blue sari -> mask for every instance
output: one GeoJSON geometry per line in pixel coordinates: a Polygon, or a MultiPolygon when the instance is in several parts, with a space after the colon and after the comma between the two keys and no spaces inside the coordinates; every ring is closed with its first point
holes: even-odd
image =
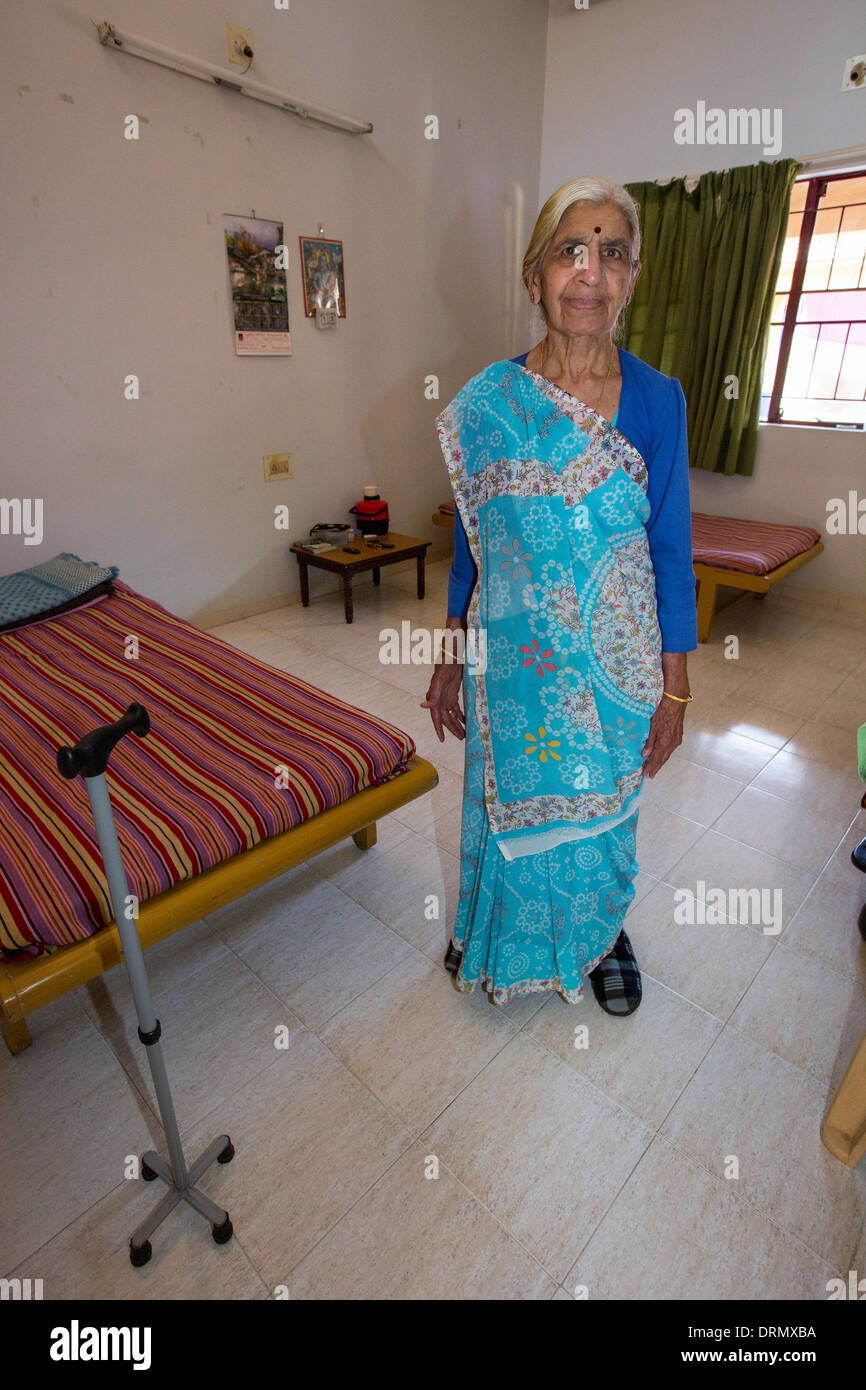
{"type": "Polygon", "coordinates": [[[460,899],[453,940],[464,953],[456,984],[466,991],[481,983],[500,1004],[517,994],[556,989],[569,1002],[581,998],[583,979],[613,947],[634,892],[637,809],[642,789],[642,749],[662,690],[661,645],[645,522],[649,512],[646,465],[637,449],[606,420],[546,379],[510,362],[497,362],[471,380],[437,419],[437,430],[478,576],[467,616],[471,638],[464,678],[466,737],[460,899]]]}

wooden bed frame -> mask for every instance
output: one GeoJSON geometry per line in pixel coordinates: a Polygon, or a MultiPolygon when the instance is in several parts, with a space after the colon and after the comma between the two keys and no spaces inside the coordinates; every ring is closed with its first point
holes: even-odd
{"type": "MultiPolygon", "coordinates": [[[[382,784],[363,790],[342,803],[142,903],[138,919],[138,931],[143,949],[148,947],[350,836],[360,848],[366,851],[376,843],[376,821],[438,785],[438,773],[429,761],[414,755],[406,772],[382,784]]],[[[114,922],[82,941],[56,948],[36,957],[24,957],[0,963],[0,1029],[11,1054],[18,1054],[32,1043],[25,1016],[114,967],[123,959],[119,932],[114,922]]]]}
{"type": "Polygon", "coordinates": [[[693,564],[698,585],[697,606],[698,641],[703,642],[708,639],[712,622],[715,617],[747,598],[753,593],[762,599],[771,587],[822,552],[824,544],[820,541],[764,575],[750,573],[698,563],[693,564]],[[715,609],[716,591],[720,585],[744,591],[715,609]]]}

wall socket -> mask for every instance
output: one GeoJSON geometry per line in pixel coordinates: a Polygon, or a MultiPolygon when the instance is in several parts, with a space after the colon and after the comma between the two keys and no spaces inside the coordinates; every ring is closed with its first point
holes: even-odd
{"type": "Polygon", "coordinates": [[[265,480],[270,481],[294,477],[294,457],[292,453],[281,453],[263,456],[264,472],[265,480]]]}
{"type": "Polygon", "coordinates": [[[252,51],[254,47],[252,30],[235,25],[226,23],[226,44],[228,63],[245,67],[250,63],[250,69],[254,68],[254,60],[250,60],[243,50],[247,45],[252,51]]]}

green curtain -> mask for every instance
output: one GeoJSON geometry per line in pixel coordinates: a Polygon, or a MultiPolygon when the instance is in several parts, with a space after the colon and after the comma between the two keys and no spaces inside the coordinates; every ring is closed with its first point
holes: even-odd
{"type": "Polygon", "coordinates": [[[624,185],[639,205],[642,268],[631,302],[622,317],[622,345],[650,365],[680,380],[687,403],[690,464],[706,470],[751,475],[754,466],[763,369],[774,295],[787,227],[792,187],[801,164],[793,159],[706,173],[689,192],[682,177],[662,185],[649,181],[624,185]],[[737,398],[726,378],[737,377],[737,398]]]}

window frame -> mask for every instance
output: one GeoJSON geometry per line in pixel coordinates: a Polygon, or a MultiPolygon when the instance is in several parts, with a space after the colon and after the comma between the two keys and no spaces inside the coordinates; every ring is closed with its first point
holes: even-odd
{"type": "MultiPolygon", "coordinates": [[[[794,179],[796,184],[808,184],[803,211],[799,242],[788,295],[785,317],[783,321],[773,385],[766,418],[760,420],[758,424],[789,425],[812,428],[840,429],[846,432],[865,432],[866,422],[802,420],[781,416],[781,402],[808,259],[816,217],[821,199],[825,194],[830,183],[865,176],[865,168],[794,179]]],[[[865,320],[852,320],[859,323],[865,320]]]]}

